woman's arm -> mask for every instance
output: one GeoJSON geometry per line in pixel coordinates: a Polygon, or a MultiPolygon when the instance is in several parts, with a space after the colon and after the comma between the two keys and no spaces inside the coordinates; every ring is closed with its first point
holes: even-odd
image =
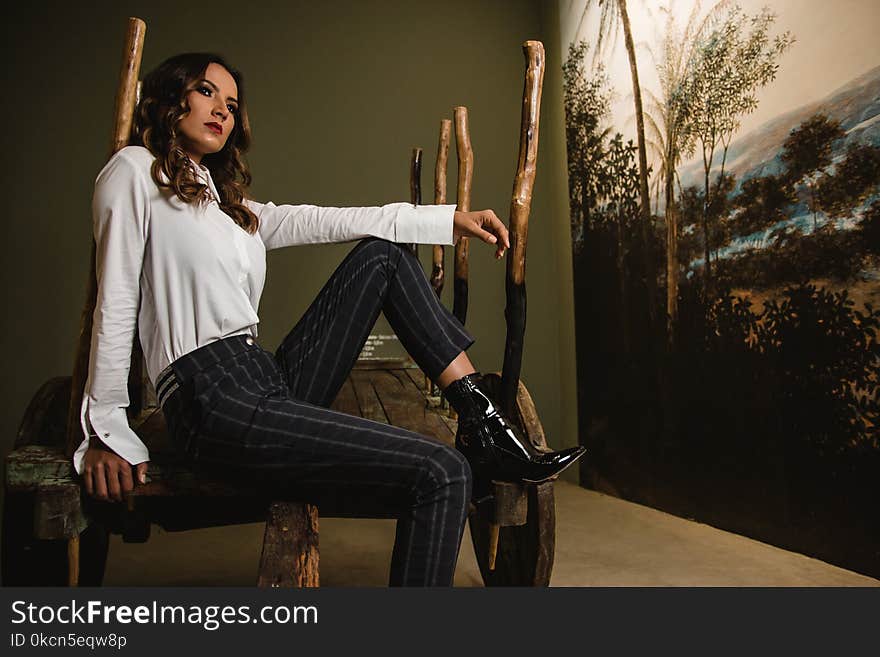
{"type": "Polygon", "coordinates": [[[382,206],[340,208],[309,205],[278,205],[247,200],[246,204],[260,219],[260,235],[268,251],[293,245],[344,242],[372,236],[403,243],[453,244],[453,215],[455,206],[449,205],[415,206],[409,203],[394,203],[382,206]]]}
{"type": "Polygon", "coordinates": [[[81,417],[84,438],[74,456],[74,467],[83,476],[88,493],[102,499],[121,499],[121,494],[133,487],[130,465],[139,464],[138,475],[142,480],[149,457],[147,448],[129,426],[126,411],[129,405],[128,376],[140,296],[140,280],[149,219],[149,194],[144,172],[121,151],[109,161],[97,178],[92,206],[96,254],[97,296],[93,319],[88,377],[84,392],[81,417]]]}
{"type": "Polygon", "coordinates": [[[382,206],[341,208],[309,205],[278,205],[247,200],[245,204],[258,216],[260,223],[259,232],[267,250],[302,244],[344,242],[373,236],[401,243],[434,244],[453,245],[460,236],[476,237],[491,244],[498,244],[496,255],[509,245],[507,230],[493,211],[457,212],[454,205],[426,205],[418,206],[408,203],[394,203],[382,206]]]}

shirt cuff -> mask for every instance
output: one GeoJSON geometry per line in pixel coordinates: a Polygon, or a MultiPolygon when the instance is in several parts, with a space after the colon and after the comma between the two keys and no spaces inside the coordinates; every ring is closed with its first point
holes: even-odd
{"type": "Polygon", "coordinates": [[[395,232],[395,241],[399,243],[433,244],[440,245],[453,245],[453,218],[456,205],[428,205],[416,206],[409,204],[404,204],[401,208],[397,217],[395,232]]]}
{"type": "Polygon", "coordinates": [[[85,437],[76,450],[73,457],[73,464],[77,474],[82,474],[84,457],[89,446],[89,425],[106,446],[129,463],[133,465],[149,460],[149,452],[147,448],[137,435],[129,426],[125,409],[121,407],[115,407],[105,412],[94,407],[94,402],[87,393],[83,398],[80,417],[82,430],[85,437]]]}

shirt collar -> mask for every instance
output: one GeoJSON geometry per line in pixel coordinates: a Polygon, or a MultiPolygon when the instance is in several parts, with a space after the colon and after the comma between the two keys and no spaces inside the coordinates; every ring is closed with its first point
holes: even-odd
{"type": "Polygon", "coordinates": [[[202,182],[206,183],[218,204],[219,206],[220,196],[215,185],[212,177],[208,168],[200,164],[189,158],[198,179],[202,182]]]}

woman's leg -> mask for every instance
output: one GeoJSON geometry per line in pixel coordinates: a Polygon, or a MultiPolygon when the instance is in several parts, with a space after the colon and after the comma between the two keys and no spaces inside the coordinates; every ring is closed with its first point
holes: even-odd
{"type": "Polygon", "coordinates": [[[417,259],[399,245],[383,240],[371,238],[361,241],[338,267],[301,319],[284,339],[276,352],[276,357],[287,378],[293,396],[320,406],[330,406],[354,364],[381,311],[385,314],[403,346],[425,373],[435,381],[474,342],[473,338],[437,299],[417,259]]]}
{"type": "Polygon", "coordinates": [[[384,311],[402,344],[427,375],[439,384],[460,416],[455,446],[466,455],[479,480],[477,500],[486,497],[491,479],[540,482],[554,476],[574,463],[584,452],[582,446],[549,453],[538,452],[518,436],[490,399],[479,388],[478,381],[467,377],[474,369],[464,351],[474,341],[457,320],[437,299],[417,259],[401,246],[383,240],[368,239],[356,246],[335,272],[298,324],[284,340],[276,355],[288,378],[294,396],[325,407],[332,402],[354,363],[380,311],[384,311]]]}
{"type": "Polygon", "coordinates": [[[438,376],[435,382],[440,388],[445,390],[450,384],[459,379],[470,374],[474,374],[476,370],[474,366],[465,352],[461,352],[438,376]]]}

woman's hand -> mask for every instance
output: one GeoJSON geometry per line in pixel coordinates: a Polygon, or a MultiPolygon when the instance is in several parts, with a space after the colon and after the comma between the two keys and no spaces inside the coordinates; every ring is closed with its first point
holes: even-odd
{"type": "MultiPolygon", "coordinates": [[[[106,448],[89,446],[85,455],[83,465],[83,475],[86,491],[90,496],[103,501],[122,501],[124,493],[131,491],[134,486],[132,475],[132,466],[123,458],[106,448]]],[[[145,483],[148,462],[144,461],[136,466],[136,475],[139,483],[145,483]]]]}
{"type": "Polygon", "coordinates": [[[509,238],[507,229],[492,209],[487,210],[464,212],[455,210],[453,231],[455,243],[461,237],[476,237],[489,244],[497,244],[495,255],[497,260],[503,256],[505,248],[509,248],[509,238]]]}

